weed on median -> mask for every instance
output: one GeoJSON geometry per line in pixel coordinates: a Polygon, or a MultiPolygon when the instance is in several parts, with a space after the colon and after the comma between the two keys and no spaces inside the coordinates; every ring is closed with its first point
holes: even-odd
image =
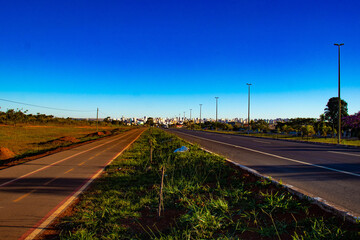
{"type": "Polygon", "coordinates": [[[72,216],[65,217],[57,227],[60,239],[360,239],[359,224],[352,224],[335,217],[304,200],[299,200],[280,187],[273,185],[270,181],[258,178],[225,162],[223,158],[207,153],[195,146],[191,146],[174,136],[157,129],[149,129],[135,144],[108,167],[102,177],[81,197],[81,201],[75,208],[72,216]],[[174,153],[174,150],[184,145],[188,147],[190,151],[174,153]]]}

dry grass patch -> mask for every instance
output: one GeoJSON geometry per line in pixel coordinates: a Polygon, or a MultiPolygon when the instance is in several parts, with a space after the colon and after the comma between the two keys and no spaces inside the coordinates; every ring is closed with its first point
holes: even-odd
{"type": "MultiPolygon", "coordinates": [[[[77,142],[86,140],[85,137],[89,139],[106,135],[104,132],[111,134],[115,128],[111,127],[102,127],[98,129],[103,132],[96,132],[96,131],[96,127],[72,126],[44,126],[22,125],[0,125],[0,147],[5,148],[15,154],[13,155],[9,155],[10,158],[16,156],[16,157],[43,151],[61,146],[66,146],[77,142]]],[[[4,159],[6,159],[4,154],[4,159]]]]}

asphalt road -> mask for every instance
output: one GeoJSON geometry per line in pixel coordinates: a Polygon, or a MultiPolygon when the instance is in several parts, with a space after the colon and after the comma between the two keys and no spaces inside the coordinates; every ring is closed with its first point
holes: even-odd
{"type": "Polygon", "coordinates": [[[25,239],[32,239],[38,234],[62,211],[88,186],[88,184],[100,174],[105,166],[109,163],[134,141],[136,140],[145,129],[134,129],[115,136],[99,140],[82,146],[58,153],[23,164],[0,170],[0,240],[25,239]]]}
{"type": "Polygon", "coordinates": [[[261,174],[269,176],[288,185],[298,188],[301,192],[313,197],[317,197],[324,200],[329,204],[335,206],[340,210],[344,210],[355,216],[360,217],[360,150],[355,148],[349,148],[343,147],[294,142],[283,140],[276,140],[235,135],[195,131],[185,130],[168,130],[171,132],[191,142],[197,143],[204,148],[210,151],[221,155],[237,163],[258,171],[261,174]]]}

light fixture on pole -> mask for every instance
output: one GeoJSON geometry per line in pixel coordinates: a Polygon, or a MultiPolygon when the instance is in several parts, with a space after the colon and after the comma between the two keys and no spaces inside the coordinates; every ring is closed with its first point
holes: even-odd
{"type": "Polygon", "coordinates": [[[344,43],[341,43],[339,44],[336,43],[333,45],[338,46],[338,144],[340,144],[341,140],[341,106],[340,89],[340,47],[344,45],[344,43]]]}
{"type": "Polygon", "coordinates": [[[248,135],[250,131],[250,86],[253,84],[247,83],[248,87],[248,135]]]}
{"type": "Polygon", "coordinates": [[[200,117],[199,122],[201,125],[201,112],[202,104],[198,104],[200,105],[200,117]]]}

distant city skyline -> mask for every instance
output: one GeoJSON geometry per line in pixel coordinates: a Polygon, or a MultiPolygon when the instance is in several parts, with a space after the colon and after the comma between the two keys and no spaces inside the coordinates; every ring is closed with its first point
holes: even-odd
{"type": "Polygon", "coordinates": [[[349,115],[360,111],[360,30],[359,1],[284,1],[179,1],[112,1],[100,2],[91,0],[34,2],[20,1],[4,1],[0,10],[1,31],[0,46],[0,98],[35,105],[48,107],[42,108],[0,101],[1,112],[10,109],[22,109],[34,114],[38,112],[60,117],[91,118],[96,117],[96,108],[100,109],[99,116],[117,118],[124,117],[174,117],[185,112],[188,117],[192,108],[192,117],[199,117],[201,103],[203,118],[215,118],[215,96],[219,97],[218,118],[247,118],[247,83],[251,83],[251,119],[268,119],[305,117],[318,118],[323,112],[329,98],[337,96],[337,48],[334,43],[344,43],[341,49],[341,96],[348,104],[349,115]],[[48,108],[75,110],[81,111],[62,111],[48,108]]]}

